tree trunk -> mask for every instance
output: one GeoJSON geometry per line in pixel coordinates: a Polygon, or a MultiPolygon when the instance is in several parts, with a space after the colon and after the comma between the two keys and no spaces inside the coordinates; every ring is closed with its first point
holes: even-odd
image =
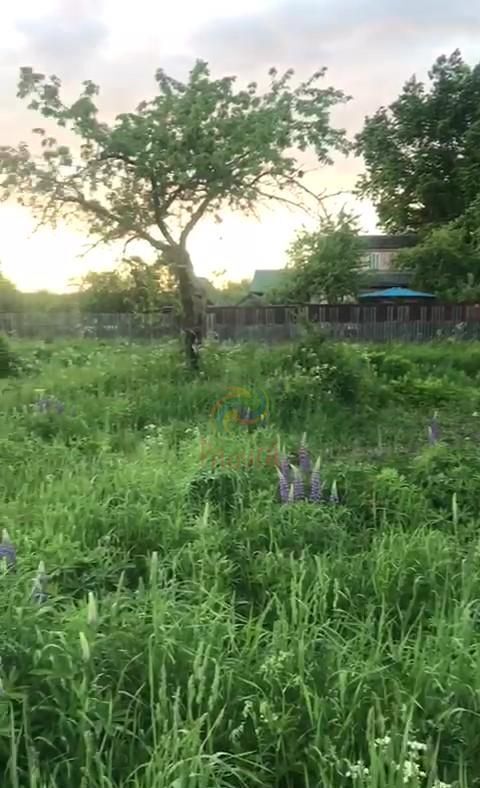
{"type": "Polygon", "coordinates": [[[171,249],[172,269],[178,283],[182,312],[182,328],[184,333],[187,361],[191,369],[198,370],[199,366],[199,349],[205,332],[206,308],[206,300],[204,292],[195,275],[190,257],[186,249],[179,246],[171,249]]]}

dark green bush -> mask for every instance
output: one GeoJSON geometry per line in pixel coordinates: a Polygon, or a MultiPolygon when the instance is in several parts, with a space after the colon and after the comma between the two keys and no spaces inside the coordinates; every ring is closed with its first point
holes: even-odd
{"type": "Polygon", "coordinates": [[[368,387],[369,368],[365,358],[354,348],[338,343],[327,342],[323,337],[314,335],[306,338],[296,345],[291,355],[286,359],[285,371],[295,371],[300,374],[309,376],[326,395],[346,404],[360,403],[368,387]]]}
{"type": "Polygon", "coordinates": [[[248,499],[248,482],[245,471],[238,471],[232,468],[223,466],[220,457],[217,464],[210,468],[206,467],[199,471],[190,482],[187,495],[190,511],[199,515],[207,502],[216,510],[227,515],[233,514],[238,507],[246,506],[248,499]]]}
{"type": "Polygon", "coordinates": [[[480,497],[480,461],[477,446],[467,445],[455,450],[446,445],[439,444],[427,448],[415,459],[412,465],[412,478],[415,484],[423,490],[426,497],[435,508],[451,513],[453,495],[456,494],[460,510],[467,508],[473,511],[477,510],[480,497]]]}
{"type": "Polygon", "coordinates": [[[445,378],[430,377],[422,378],[412,375],[406,375],[404,378],[390,381],[390,389],[392,397],[398,397],[403,401],[422,406],[433,408],[437,407],[445,403],[458,399],[459,394],[459,390],[455,383],[445,378]]]}
{"type": "Polygon", "coordinates": [[[0,336],[0,378],[4,378],[17,375],[19,371],[20,363],[18,356],[11,350],[7,341],[4,337],[0,336]]]}
{"type": "Polygon", "coordinates": [[[410,359],[393,352],[387,351],[370,351],[368,354],[368,359],[373,368],[379,375],[388,379],[398,379],[415,372],[415,365],[410,359]]]}

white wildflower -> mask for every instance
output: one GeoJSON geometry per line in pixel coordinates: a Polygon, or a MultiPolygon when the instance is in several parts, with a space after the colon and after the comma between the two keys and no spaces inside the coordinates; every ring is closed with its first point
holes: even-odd
{"type": "Polygon", "coordinates": [[[414,778],[421,778],[426,776],[425,772],[421,770],[419,764],[412,760],[408,760],[403,763],[403,783],[407,784],[414,778]]]}
{"type": "Polygon", "coordinates": [[[363,761],[359,761],[355,764],[350,764],[349,769],[346,773],[346,776],[354,779],[361,777],[365,777],[369,775],[369,771],[368,767],[364,766],[363,761]]]}
{"type": "Polygon", "coordinates": [[[253,709],[253,705],[252,701],[248,700],[244,703],[244,709],[243,707],[242,715],[243,719],[247,719],[251,713],[253,709]]]}
{"type": "Polygon", "coordinates": [[[378,746],[383,747],[387,747],[389,746],[391,742],[391,737],[388,735],[383,736],[385,737],[375,739],[375,744],[378,746]]]}
{"type": "Polygon", "coordinates": [[[427,750],[427,745],[424,743],[414,740],[408,742],[408,746],[411,751],[417,753],[423,752],[427,750]]]}

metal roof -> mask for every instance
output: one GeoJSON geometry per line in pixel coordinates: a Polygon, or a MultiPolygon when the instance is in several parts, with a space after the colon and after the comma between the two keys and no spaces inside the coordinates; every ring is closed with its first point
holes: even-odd
{"type": "Polygon", "coordinates": [[[419,291],[415,291],[408,288],[398,287],[392,287],[384,290],[380,290],[364,293],[359,296],[359,298],[435,298],[434,294],[419,291]]]}
{"type": "Polygon", "coordinates": [[[407,271],[375,271],[370,269],[362,272],[360,281],[361,285],[364,289],[379,288],[385,289],[391,287],[398,286],[405,287],[409,285],[413,278],[413,272],[407,271]]]}
{"type": "Polygon", "coordinates": [[[417,236],[413,234],[401,234],[397,235],[364,235],[360,236],[367,246],[368,250],[398,250],[415,246],[418,241],[417,236]]]}
{"type": "Polygon", "coordinates": [[[256,269],[249,289],[250,293],[255,293],[262,294],[281,285],[286,273],[285,269],[256,269]]]}

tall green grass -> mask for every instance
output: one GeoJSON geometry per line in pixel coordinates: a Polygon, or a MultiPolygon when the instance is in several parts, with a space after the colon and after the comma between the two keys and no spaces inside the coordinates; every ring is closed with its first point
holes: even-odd
{"type": "Polygon", "coordinates": [[[310,788],[348,786],[441,788],[443,783],[464,788],[480,785],[480,555],[479,352],[476,345],[366,347],[332,346],[310,338],[301,345],[274,348],[213,346],[204,349],[201,375],[193,379],[181,364],[176,344],[154,347],[86,343],[18,344],[15,376],[0,380],[1,523],[17,547],[17,569],[0,575],[0,784],[33,788],[241,788],[310,788]],[[294,455],[305,431],[313,458],[319,455],[326,486],[337,481],[341,505],[279,504],[274,459],[278,444],[294,455]],[[268,402],[268,419],[250,426],[226,424],[215,418],[215,407],[234,386],[262,392],[268,402]],[[31,595],[40,560],[49,576],[49,599],[39,606],[31,595]],[[441,429],[441,443],[428,445],[427,426],[436,408],[441,429]],[[64,404],[63,412],[39,410],[36,401],[50,396],[64,404]]]}

